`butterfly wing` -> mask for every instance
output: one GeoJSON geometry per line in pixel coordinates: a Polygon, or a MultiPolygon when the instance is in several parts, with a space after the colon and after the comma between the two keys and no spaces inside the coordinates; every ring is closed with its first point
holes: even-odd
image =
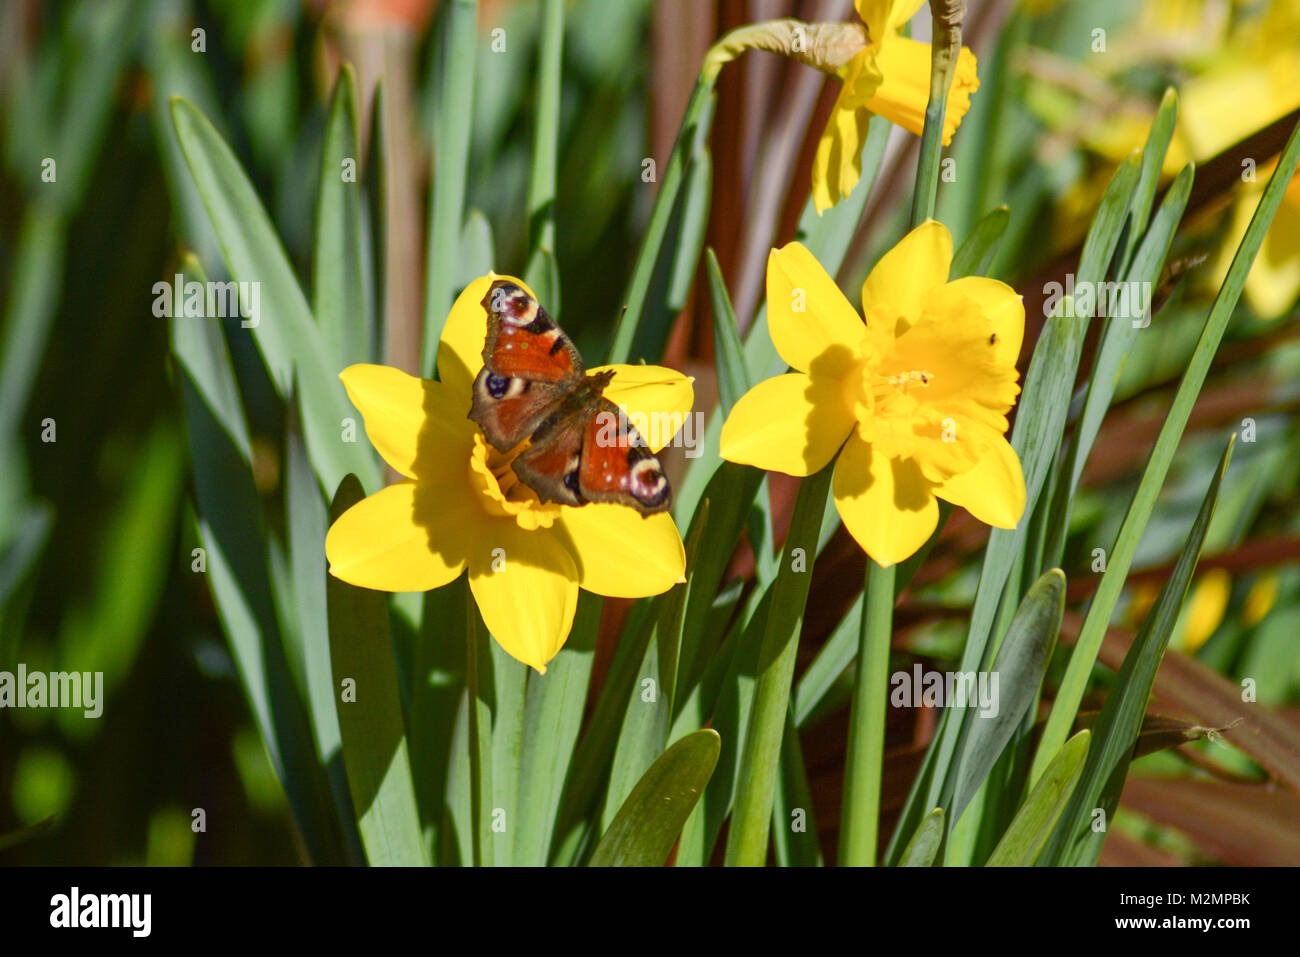
{"type": "Polygon", "coordinates": [[[615,403],[602,397],[595,402],[595,407],[586,424],[579,466],[578,486],[583,500],[594,502],[612,502],[633,507],[644,516],[667,510],[671,503],[671,490],[661,465],[644,440],[615,403]]]}
{"type": "Polygon", "coordinates": [[[538,430],[529,446],[515,461],[515,475],[545,502],[559,502],[563,505],[582,506],[589,502],[612,502],[634,508],[644,516],[668,510],[673,495],[658,459],[616,405],[600,395],[610,373],[589,377],[538,430]]]}
{"type": "Polygon", "coordinates": [[[542,502],[554,502],[574,506],[585,505],[579,481],[586,422],[591,415],[582,405],[581,397],[570,396],[538,429],[528,447],[514,459],[513,470],[520,481],[535,491],[542,502]]]}
{"type": "Polygon", "coordinates": [[[565,333],[526,290],[508,279],[494,280],[481,302],[489,317],[483,355],[484,366],[474,381],[473,402],[469,416],[481,429],[489,442],[500,451],[509,450],[534,433],[584,377],[585,370],[579,352],[565,333]]]}
{"type": "Polygon", "coordinates": [[[599,395],[610,373],[589,377],[537,431],[529,447],[514,462],[514,471],[522,482],[535,490],[542,500],[577,506],[593,502],[607,502],[630,506],[645,516],[669,509],[672,494],[661,465],[618,406],[599,395]]]}

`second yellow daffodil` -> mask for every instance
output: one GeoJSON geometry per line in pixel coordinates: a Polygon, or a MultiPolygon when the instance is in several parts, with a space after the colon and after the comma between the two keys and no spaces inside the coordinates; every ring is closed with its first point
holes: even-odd
{"type": "Polygon", "coordinates": [[[912,231],[880,260],[863,285],[861,317],[806,247],[794,242],[770,254],[767,274],[768,324],[777,352],[796,371],[766,380],[741,397],[722,426],[721,455],[728,460],[798,476],[810,475],[835,461],[832,489],[842,522],[868,555],[884,567],[900,562],[916,552],[937,527],[939,498],[965,508],[981,521],[1002,528],[1014,528],[1025,510],[1026,492],[1020,461],[1005,437],[1008,414],[1019,392],[1016,363],[1023,337],[1024,311],[1020,297],[1005,283],[977,276],[948,281],[952,255],[952,237],[944,225],[930,220],[912,231]]]}
{"type": "MultiPolygon", "coordinates": [[[[861,176],[861,155],[871,115],[876,114],[920,136],[929,96],[931,45],[900,36],[899,32],[922,5],[925,0],[855,0],[855,7],[867,30],[866,46],[837,71],[844,83],[817,148],[812,171],[812,186],[814,205],[820,214],[852,191],[861,176]]],[[[946,106],[942,143],[947,146],[970,106],[971,95],[979,88],[976,59],[970,49],[962,46],[957,60],[946,106]]]]}

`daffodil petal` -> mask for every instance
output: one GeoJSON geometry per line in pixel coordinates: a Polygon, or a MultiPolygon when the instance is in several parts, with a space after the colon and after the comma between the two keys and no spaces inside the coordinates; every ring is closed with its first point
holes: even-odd
{"type": "Polygon", "coordinates": [[[852,192],[861,178],[861,155],[869,129],[871,114],[863,105],[875,92],[881,81],[880,73],[874,69],[874,58],[870,50],[856,55],[845,72],[844,82],[819,141],[812,168],[812,191],[815,209],[819,215],[852,192]]]}
{"type": "Polygon", "coordinates": [[[495,279],[506,279],[517,284],[533,295],[532,290],[521,280],[512,276],[491,273],[472,281],[455,300],[441,333],[437,357],[438,378],[458,392],[469,396],[474,379],[483,365],[482,354],[486,338],[487,313],[481,302],[495,279]]]}
{"type": "Polygon", "coordinates": [[[723,426],[720,443],[722,457],[731,461],[797,476],[806,476],[818,471],[829,462],[854,427],[854,420],[843,400],[838,382],[798,373],[790,373],[765,380],[741,397],[733,407],[723,426]]]}
{"type": "Polygon", "coordinates": [[[467,456],[475,427],[467,418],[470,400],[469,392],[455,394],[446,383],[420,379],[393,367],[358,363],[339,374],[351,400],[363,417],[367,437],[387,463],[408,478],[434,477],[443,474],[450,468],[463,468],[464,455],[453,454],[451,450],[463,448],[467,456]]]}
{"type": "MultiPolygon", "coordinates": [[[[616,364],[592,368],[589,373],[611,370],[616,374],[604,391],[604,396],[624,409],[630,421],[653,451],[657,452],[669,443],[686,424],[694,403],[693,379],[679,372],[662,366],[616,364]]],[[[689,435],[695,435],[697,430],[692,427],[689,435]]]]}
{"type": "MultiPolygon", "coordinates": [[[[928,104],[932,53],[930,44],[890,34],[881,41],[877,55],[877,64],[883,79],[865,105],[867,109],[919,136],[923,132],[925,112],[928,104]]],[[[979,87],[976,58],[969,48],[961,47],[955,67],[945,108],[943,145],[948,145],[969,108],[971,96],[979,87]]]]}
{"type": "Polygon", "coordinates": [[[411,481],[402,481],[371,495],[347,510],[331,527],[325,540],[330,573],[342,580],[361,587],[391,592],[424,591],[443,586],[457,577],[466,564],[466,542],[474,540],[477,525],[487,519],[465,495],[447,497],[440,487],[419,485],[411,481]]]}
{"type": "Polygon", "coordinates": [[[853,360],[855,348],[866,334],[862,319],[818,261],[801,243],[793,242],[769,254],[766,283],[768,309],[767,320],[770,334],[778,352],[789,365],[802,372],[822,372],[830,376],[853,360]]]}
{"type": "Polygon", "coordinates": [[[1022,345],[1025,322],[1025,313],[1022,299],[1009,285],[994,279],[972,276],[955,280],[933,290],[926,296],[925,309],[958,312],[958,301],[964,299],[974,303],[990,322],[991,334],[995,337],[991,351],[995,361],[1006,366],[1015,366],[1022,345]]]}
{"type": "Polygon", "coordinates": [[[472,544],[469,563],[471,591],[488,630],[509,655],[545,674],[547,664],[558,652],[568,637],[576,608],[578,589],[577,565],[559,537],[548,530],[526,531],[509,519],[494,522],[472,544]]]}
{"type": "Polygon", "coordinates": [[[576,560],[580,587],[608,597],[635,598],[657,595],[684,580],[686,556],[682,539],[671,516],[665,512],[644,517],[631,508],[616,504],[594,503],[583,506],[565,508],[559,523],[570,537],[570,547],[576,560]]]}
{"type": "Polygon", "coordinates": [[[931,484],[925,480],[917,466],[909,459],[892,459],[875,452],[855,435],[849,439],[837,460],[832,480],[832,489],[838,511],[846,528],[868,555],[880,565],[887,567],[909,558],[926,542],[937,526],[938,508],[931,484]]]}
{"type": "Polygon", "coordinates": [[[926,0],[855,0],[854,5],[861,19],[867,24],[871,41],[877,43],[887,34],[898,30],[912,18],[926,0]]]}
{"type": "Polygon", "coordinates": [[[1026,503],[1026,491],[1021,464],[1014,450],[1005,438],[999,437],[975,466],[969,470],[946,480],[935,489],[935,495],[965,509],[981,522],[996,527],[1007,529],[1014,528],[1022,517],[1026,503]]]}
{"type": "Polygon", "coordinates": [[[953,253],[952,238],[946,226],[934,220],[929,220],[912,230],[881,257],[864,282],[862,300],[868,323],[884,323],[889,333],[899,336],[921,315],[923,301],[930,292],[947,282],[953,253]]]}

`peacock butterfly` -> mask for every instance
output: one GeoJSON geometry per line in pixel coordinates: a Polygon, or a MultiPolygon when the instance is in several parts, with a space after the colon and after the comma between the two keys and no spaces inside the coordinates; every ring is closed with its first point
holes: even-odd
{"type": "Polygon", "coordinates": [[[669,509],[671,490],[661,465],[638,432],[603,393],[615,373],[609,370],[587,375],[580,354],[568,336],[525,289],[509,279],[495,279],[481,302],[487,314],[487,332],[482,355],[484,365],[474,382],[470,416],[493,447],[504,453],[529,440],[512,464],[515,475],[543,501],[579,506],[594,502],[626,504],[646,516],[669,509]]]}

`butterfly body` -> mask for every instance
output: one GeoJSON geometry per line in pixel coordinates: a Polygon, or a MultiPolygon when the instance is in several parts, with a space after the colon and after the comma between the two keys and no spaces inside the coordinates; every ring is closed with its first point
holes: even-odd
{"type": "Polygon", "coordinates": [[[512,463],[515,475],[543,501],[579,506],[592,502],[611,502],[629,506],[646,516],[669,508],[671,490],[657,459],[620,409],[602,394],[615,373],[607,370],[589,375],[573,342],[526,290],[510,280],[496,279],[482,301],[489,322],[483,352],[484,367],[475,379],[470,417],[481,429],[488,443],[502,453],[528,442],[512,463]]]}

